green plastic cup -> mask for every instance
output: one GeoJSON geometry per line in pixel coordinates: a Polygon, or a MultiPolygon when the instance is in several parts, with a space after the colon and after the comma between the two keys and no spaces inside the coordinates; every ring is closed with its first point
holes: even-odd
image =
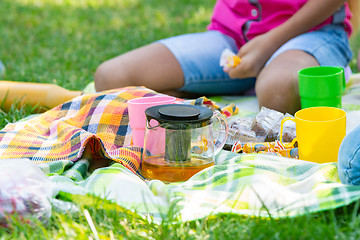
{"type": "Polygon", "coordinates": [[[340,67],[324,66],[319,66],[315,67],[311,67],[302,69],[298,72],[299,87],[299,91],[302,109],[312,107],[323,106],[341,108],[342,95],[346,85],[344,73],[344,69],[340,67]]]}

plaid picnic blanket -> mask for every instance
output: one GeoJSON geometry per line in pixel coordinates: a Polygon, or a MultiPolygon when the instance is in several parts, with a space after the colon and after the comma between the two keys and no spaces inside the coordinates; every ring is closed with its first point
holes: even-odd
{"type": "Polygon", "coordinates": [[[149,89],[138,87],[130,87],[101,93],[87,94],[77,97],[42,114],[34,117],[28,120],[6,125],[0,132],[0,159],[17,158],[27,158],[36,163],[65,160],[76,161],[81,157],[86,146],[90,146],[94,159],[110,159],[119,162],[134,172],[138,170],[140,162],[140,155],[141,149],[131,146],[131,131],[129,124],[127,105],[127,101],[134,98],[154,95],[158,94],[149,89]]]}
{"type": "MultiPolygon", "coordinates": [[[[47,174],[52,182],[56,184],[59,199],[64,195],[67,200],[72,199],[76,200],[81,195],[90,194],[113,201],[126,208],[144,216],[151,216],[155,221],[159,221],[170,212],[179,214],[171,218],[183,221],[188,221],[206,217],[216,214],[225,213],[239,214],[249,216],[271,217],[273,218],[290,217],[337,208],[359,200],[360,196],[360,186],[353,186],[341,184],[338,177],[336,163],[320,164],[265,154],[239,154],[227,151],[221,151],[217,157],[215,166],[203,170],[185,182],[165,184],[159,180],[144,181],[119,163],[115,163],[111,166],[95,170],[90,176],[86,177],[87,161],[72,162],[63,160],[38,165],[47,174]],[[179,211],[173,211],[174,207],[179,211]]],[[[64,210],[61,206],[57,201],[57,207],[64,210]]]]}
{"type": "MultiPolygon", "coordinates": [[[[102,161],[105,159],[113,160],[122,164],[130,170],[134,172],[139,171],[141,148],[131,146],[131,131],[128,114],[127,101],[134,98],[158,95],[159,94],[147,88],[139,87],[128,87],[99,93],[86,94],[75,98],[44,113],[28,120],[6,125],[0,132],[0,159],[23,158],[27,158],[36,163],[40,163],[64,160],[76,161],[82,156],[86,147],[90,148],[92,157],[96,161],[102,161]]],[[[230,104],[222,109],[213,102],[205,97],[197,99],[185,101],[180,99],[177,99],[183,103],[199,105],[206,105],[212,109],[221,111],[225,116],[231,116],[239,110],[235,105],[230,104]]]]}
{"type": "MultiPolygon", "coordinates": [[[[36,163],[54,184],[54,197],[71,196],[75,199],[80,195],[91,194],[114,201],[120,205],[141,214],[150,215],[159,220],[174,206],[179,209],[179,219],[185,221],[196,219],[218,213],[232,213],[255,216],[273,217],[294,216],[343,206],[360,199],[360,187],[343,185],[338,179],[336,163],[319,164],[282,157],[260,154],[239,154],[222,150],[217,157],[215,166],[202,170],[186,182],[166,184],[156,180],[145,181],[137,171],[140,163],[140,149],[131,147],[131,130],[128,125],[126,101],[136,97],[149,96],[158,94],[146,88],[130,87],[106,92],[82,95],[47,112],[29,119],[8,125],[0,131],[0,158],[27,158],[36,163]],[[90,174],[91,161],[80,157],[89,145],[95,160],[108,159],[115,161],[111,166],[99,168],[90,174]]],[[[62,208],[70,206],[67,202],[60,202],[54,198],[52,202],[55,208],[62,208]]],[[[224,114],[230,116],[239,110],[233,104],[224,114]]],[[[202,97],[200,104],[209,104],[216,108],[221,108],[202,97]]],[[[251,111],[242,110],[237,114],[244,115],[251,114],[251,111]]],[[[190,103],[195,104],[199,99],[190,103]]]]}

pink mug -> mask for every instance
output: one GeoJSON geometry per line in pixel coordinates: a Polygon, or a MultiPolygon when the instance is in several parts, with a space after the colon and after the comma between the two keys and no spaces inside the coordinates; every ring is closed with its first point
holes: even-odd
{"type": "Polygon", "coordinates": [[[143,147],[144,143],[144,139],[146,124],[146,119],[145,110],[150,107],[158,105],[171,104],[175,102],[176,98],[171,96],[165,95],[156,95],[158,96],[144,97],[132,99],[128,101],[129,123],[131,128],[132,134],[133,145],[136,146],[143,147]]]}

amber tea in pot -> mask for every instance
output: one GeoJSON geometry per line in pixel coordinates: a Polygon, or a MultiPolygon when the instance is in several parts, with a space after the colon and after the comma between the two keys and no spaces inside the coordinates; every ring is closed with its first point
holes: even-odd
{"type": "Polygon", "coordinates": [[[148,179],[157,179],[166,182],[174,182],[187,180],[196,173],[207,167],[214,165],[214,156],[224,145],[227,137],[228,127],[226,120],[221,114],[213,114],[213,111],[205,107],[192,105],[178,104],[168,104],[148,108],[145,112],[147,118],[144,145],[144,150],[142,154],[142,162],[141,171],[143,176],[148,179]],[[213,136],[217,136],[216,140],[213,136]]]}

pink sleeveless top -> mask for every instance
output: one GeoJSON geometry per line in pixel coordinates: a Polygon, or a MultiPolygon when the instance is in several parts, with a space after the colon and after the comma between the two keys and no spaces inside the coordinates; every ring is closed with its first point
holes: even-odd
{"type": "MultiPolygon", "coordinates": [[[[218,0],[214,8],[214,10],[210,25],[208,27],[209,30],[217,30],[235,39],[236,42],[239,47],[246,43],[247,41],[276,27],[283,23],[298,11],[308,0],[218,0]]],[[[352,31],[352,27],[350,22],[351,14],[346,2],[335,14],[313,29],[311,30],[315,30],[325,25],[333,23],[338,24],[342,24],[350,37],[352,31]]]]}

